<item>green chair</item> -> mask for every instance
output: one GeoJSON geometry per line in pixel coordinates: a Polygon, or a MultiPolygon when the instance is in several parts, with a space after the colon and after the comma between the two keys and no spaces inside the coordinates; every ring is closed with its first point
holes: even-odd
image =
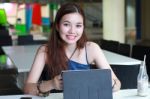
{"type": "Polygon", "coordinates": [[[7,18],[6,14],[5,9],[0,9],[0,19],[1,17],[0,21],[0,25],[6,25],[7,23],[7,18]]]}

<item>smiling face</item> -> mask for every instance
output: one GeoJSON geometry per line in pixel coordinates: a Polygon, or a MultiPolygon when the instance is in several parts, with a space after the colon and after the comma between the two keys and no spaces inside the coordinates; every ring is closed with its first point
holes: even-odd
{"type": "Polygon", "coordinates": [[[61,38],[66,44],[75,44],[80,38],[82,36],[84,27],[83,22],[83,17],[78,13],[72,13],[64,15],[60,21],[60,22],[58,26],[58,30],[61,38]]]}

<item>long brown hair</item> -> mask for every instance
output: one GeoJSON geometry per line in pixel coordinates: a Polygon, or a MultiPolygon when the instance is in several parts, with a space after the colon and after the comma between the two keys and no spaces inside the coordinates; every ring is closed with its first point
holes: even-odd
{"type": "MultiPolygon", "coordinates": [[[[85,27],[85,17],[84,13],[82,9],[78,4],[74,3],[66,3],[65,5],[64,3],[58,11],[56,15],[55,20],[53,25],[51,34],[49,38],[49,40],[47,46],[47,61],[50,74],[52,78],[57,75],[61,73],[62,70],[67,70],[67,64],[68,58],[66,56],[64,48],[65,47],[65,43],[61,38],[58,31],[57,30],[57,26],[59,23],[62,17],[67,14],[72,13],[76,13],[74,12],[81,14],[83,18],[83,23],[85,27]]],[[[77,48],[79,49],[83,48],[86,42],[87,42],[87,38],[85,34],[85,31],[83,31],[83,33],[81,37],[77,42],[77,48]]]]}

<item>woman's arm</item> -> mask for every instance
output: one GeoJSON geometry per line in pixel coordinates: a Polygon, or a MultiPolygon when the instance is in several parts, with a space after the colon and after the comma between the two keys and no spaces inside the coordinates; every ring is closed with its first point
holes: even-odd
{"type": "Polygon", "coordinates": [[[114,92],[120,90],[121,86],[121,84],[119,80],[117,79],[113,79],[112,84],[113,84],[112,87],[114,92]]]}
{"type": "Polygon", "coordinates": [[[49,95],[50,90],[56,89],[57,90],[62,90],[62,79],[60,75],[56,76],[55,75],[54,79],[46,81],[44,81],[36,83],[26,83],[24,87],[24,93],[26,94],[39,95],[43,95],[48,93],[49,95]]]}
{"type": "Polygon", "coordinates": [[[28,94],[32,94],[37,95],[38,94],[37,85],[37,84],[42,72],[45,65],[46,54],[45,51],[45,46],[41,46],[38,50],[36,54],[35,58],[30,71],[27,79],[25,83],[24,89],[24,93],[28,94]]]}
{"type": "Polygon", "coordinates": [[[54,89],[58,90],[62,90],[62,79],[61,75],[59,75],[55,76],[52,80],[47,81],[43,81],[39,83],[37,87],[39,92],[40,93],[51,92],[49,91],[54,89]]]}
{"type": "Polygon", "coordinates": [[[27,79],[25,83],[24,89],[24,93],[28,94],[39,95],[39,93],[42,93],[40,92],[44,93],[49,91],[53,89],[58,89],[58,90],[62,89],[61,82],[62,84],[60,76],[57,76],[52,79],[53,80],[43,81],[39,83],[40,82],[38,82],[44,67],[46,62],[46,59],[45,46],[43,46],[39,48],[35,57],[34,61],[32,65],[32,67],[30,71],[27,79]]]}
{"type": "Polygon", "coordinates": [[[92,58],[90,59],[92,63],[96,63],[94,64],[98,67],[96,68],[105,69],[110,69],[111,71],[112,79],[112,83],[113,91],[117,91],[120,90],[121,86],[121,83],[120,82],[114,73],[106,59],[100,47],[98,47],[100,46],[95,43],[92,43],[92,41],[89,45],[88,51],[88,55],[92,58]]]}

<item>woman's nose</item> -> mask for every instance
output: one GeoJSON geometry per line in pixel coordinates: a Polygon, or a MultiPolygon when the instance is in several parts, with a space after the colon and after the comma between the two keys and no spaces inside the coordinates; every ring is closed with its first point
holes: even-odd
{"type": "Polygon", "coordinates": [[[70,33],[74,34],[75,32],[75,27],[72,26],[70,29],[70,33]]]}

